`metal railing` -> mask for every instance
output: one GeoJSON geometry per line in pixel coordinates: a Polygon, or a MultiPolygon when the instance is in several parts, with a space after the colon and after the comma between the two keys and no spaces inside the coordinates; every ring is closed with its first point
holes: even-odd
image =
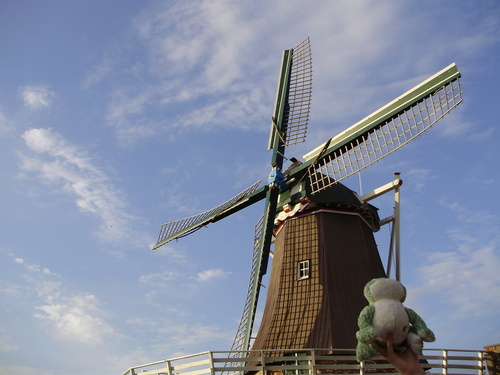
{"type": "MultiPolygon", "coordinates": [[[[394,368],[384,358],[380,357],[358,363],[353,349],[311,349],[289,350],[278,350],[246,351],[235,352],[227,351],[211,351],[159,361],[129,368],[123,375],[240,375],[247,373],[277,375],[356,374],[368,374],[372,375],[394,373],[394,368]]],[[[461,374],[471,374],[486,375],[488,370],[490,375],[495,374],[493,367],[487,365],[488,352],[467,350],[431,349],[425,349],[422,359],[426,361],[425,367],[434,374],[456,375],[461,374]]]]}

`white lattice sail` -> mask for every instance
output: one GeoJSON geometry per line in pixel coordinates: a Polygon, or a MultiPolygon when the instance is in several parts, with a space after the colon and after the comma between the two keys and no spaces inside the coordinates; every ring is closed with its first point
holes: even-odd
{"type": "Polygon", "coordinates": [[[313,194],[318,192],[363,169],[390,154],[409,142],[428,129],[463,101],[460,83],[460,74],[454,63],[447,67],[430,78],[333,138],[303,157],[310,163],[309,176],[313,194]]]}

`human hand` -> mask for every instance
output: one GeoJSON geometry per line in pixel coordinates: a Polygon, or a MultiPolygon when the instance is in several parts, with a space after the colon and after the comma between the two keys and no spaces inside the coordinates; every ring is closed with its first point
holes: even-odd
{"type": "Polygon", "coordinates": [[[395,368],[401,375],[425,375],[426,373],[422,367],[419,361],[418,357],[411,349],[407,348],[401,352],[396,352],[394,349],[393,337],[391,333],[387,337],[387,348],[377,345],[379,351],[381,355],[385,357],[395,368]]]}

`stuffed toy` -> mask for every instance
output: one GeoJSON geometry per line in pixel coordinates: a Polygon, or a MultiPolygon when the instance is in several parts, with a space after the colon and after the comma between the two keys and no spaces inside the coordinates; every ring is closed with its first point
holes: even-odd
{"type": "Polygon", "coordinates": [[[359,362],[379,355],[375,342],[384,347],[388,333],[393,333],[394,349],[404,348],[406,344],[417,356],[421,354],[423,346],[422,341],[432,342],[436,339],[433,333],[426,325],[422,318],[416,313],[402,304],[406,298],[406,289],[399,281],[386,278],[377,278],[368,282],[364,288],[364,295],[369,303],[361,312],[358,318],[359,331],[355,334],[358,341],[356,352],[356,357],[359,362]]]}

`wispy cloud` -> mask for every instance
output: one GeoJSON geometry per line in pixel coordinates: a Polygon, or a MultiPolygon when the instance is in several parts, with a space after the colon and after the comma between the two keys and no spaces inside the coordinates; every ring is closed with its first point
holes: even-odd
{"type": "Polygon", "coordinates": [[[40,312],[34,314],[35,317],[44,321],[55,330],[53,331],[65,338],[70,338],[88,344],[100,344],[104,342],[107,337],[116,337],[120,336],[116,330],[103,319],[104,311],[100,309],[100,301],[93,295],[87,294],[59,297],[48,296],[45,303],[35,307],[40,312]]]}
{"type": "MultiPolygon", "coordinates": [[[[478,28],[461,40],[458,36],[455,43],[443,42],[435,30],[408,26],[401,23],[419,23],[418,19],[408,18],[413,8],[393,3],[374,6],[371,1],[353,1],[319,2],[310,8],[301,2],[260,2],[234,7],[229,0],[197,0],[199,1],[155,3],[143,10],[132,22],[133,27],[120,50],[105,51],[101,65],[88,75],[88,84],[103,79],[114,68],[106,117],[107,124],[114,128],[120,141],[128,143],[160,134],[171,137],[178,132],[198,129],[233,128],[266,132],[269,126],[255,126],[270,117],[279,66],[280,50],[276,51],[276,45],[286,50],[309,35],[312,39],[314,62],[314,81],[313,120],[333,125],[348,126],[354,112],[358,116],[359,108],[365,108],[368,114],[441,68],[435,66],[436,54],[430,60],[428,42],[443,59],[443,66],[449,63],[447,54],[451,50],[469,55],[470,50],[458,47],[478,41],[481,49],[495,41],[482,30],[493,30],[493,20],[486,21],[485,28],[478,28]],[[421,29],[419,38],[426,39],[425,47],[405,43],[409,39],[408,30],[421,29]],[[294,33],[276,33],[277,29],[285,28],[284,22],[294,22],[294,33]],[[396,44],[401,54],[388,64],[386,60],[391,57],[396,44]],[[128,42],[135,53],[124,53],[128,42]],[[321,39],[321,49],[314,48],[316,39],[321,39]],[[367,61],[374,65],[374,71],[366,69],[367,61]],[[426,48],[419,54],[417,48],[426,48]]],[[[464,121],[450,132],[461,133],[471,126],[464,121]]],[[[319,137],[317,144],[327,138],[319,127],[311,137],[319,137]]]]}
{"type": "Polygon", "coordinates": [[[498,232],[498,218],[489,212],[476,213],[457,203],[442,200],[440,204],[456,215],[459,223],[456,227],[448,230],[446,234],[455,246],[448,249],[440,249],[428,254],[423,266],[418,271],[424,283],[413,291],[418,299],[439,301],[442,309],[450,309],[450,319],[460,319],[464,317],[490,317],[500,310],[500,299],[494,297],[500,295],[500,274],[498,270],[500,266],[500,238],[498,232]]]}
{"type": "Polygon", "coordinates": [[[0,137],[4,136],[5,135],[10,132],[13,128],[12,126],[3,113],[2,112],[0,107],[0,137]]]}
{"type": "Polygon", "coordinates": [[[197,281],[202,282],[208,282],[214,279],[224,278],[228,278],[227,277],[229,273],[221,269],[208,269],[210,270],[205,270],[197,274],[197,281]]]}
{"type": "Polygon", "coordinates": [[[500,296],[500,278],[497,271],[500,264],[500,256],[498,252],[498,243],[490,243],[482,244],[478,239],[455,232],[448,234],[460,243],[458,251],[440,251],[428,256],[428,262],[420,272],[425,283],[423,287],[427,292],[428,298],[432,298],[432,295],[439,295],[442,304],[449,303],[455,314],[466,316],[484,316],[500,309],[500,302],[492,296],[500,296]],[[487,291],[487,293],[478,293],[478,291],[487,291]]]}
{"type": "Polygon", "coordinates": [[[54,98],[55,93],[46,86],[40,85],[39,86],[33,85],[27,85],[20,88],[19,91],[26,106],[32,109],[38,109],[48,107],[52,104],[53,96],[54,98]]]}
{"type": "Polygon", "coordinates": [[[49,333],[57,337],[87,344],[103,344],[106,339],[123,337],[111,324],[106,321],[107,313],[103,310],[101,301],[94,295],[90,293],[75,291],[64,285],[61,277],[43,266],[31,263],[22,258],[16,256],[10,252],[6,252],[7,258],[18,266],[22,267],[20,272],[23,276],[24,282],[16,286],[21,293],[8,295],[21,298],[27,303],[31,303],[33,310],[33,317],[44,322],[49,333]]]}
{"type": "Polygon", "coordinates": [[[45,182],[59,187],[65,193],[74,197],[76,206],[83,212],[90,214],[99,219],[101,223],[99,237],[103,240],[109,242],[126,240],[137,246],[143,246],[148,243],[143,235],[134,231],[130,228],[131,222],[135,217],[127,212],[127,203],[121,191],[115,187],[103,170],[99,168],[88,154],[66,140],[58,133],[48,129],[37,128],[28,130],[22,135],[26,144],[35,154],[31,156],[21,155],[21,167],[23,171],[37,173],[39,178],[45,182]]]}
{"type": "MultiPolygon", "coordinates": [[[[180,312],[169,308],[164,318],[157,318],[153,320],[147,319],[132,319],[128,321],[130,330],[137,333],[142,336],[150,337],[150,344],[147,351],[141,348],[134,351],[134,356],[127,355],[122,358],[114,358],[112,359],[125,364],[121,367],[126,368],[131,364],[148,363],[163,357],[168,353],[171,357],[175,357],[187,354],[204,347],[212,347],[216,342],[219,346],[222,341],[226,345],[230,345],[231,341],[234,337],[234,333],[226,326],[225,328],[216,325],[204,324],[200,322],[192,323],[186,323],[186,312],[180,312]],[[163,339],[166,337],[170,338],[167,340],[163,339]]],[[[196,317],[190,316],[191,319],[199,320],[199,313],[196,317]]]]}
{"type": "Polygon", "coordinates": [[[52,274],[50,270],[47,268],[43,268],[37,265],[31,264],[27,264],[24,259],[20,258],[15,258],[14,261],[16,263],[24,265],[27,270],[29,271],[33,271],[42,273],[47,275],[51,275],[52,274]]]}
{"type": "Polygon", "coordinates": [[[404,173],[412,180],[412,186],[417,192],[422,191],[431,180],[436,178],[432,176],[432,171],[429,169],[423,169],[413,168],[404,173]]]}
{"type": "Polygon", "coordinates": [[[163,271],[163,272],[151,274],[143,275],[139,276],[139,282],[152,286],[156,287],[165,288],[174,284],[176,284],[172,282],[180,278],[180,273],[173,271],[163,271]]]}
{"type": "MultiPolygon", "coordinates": [[[[210,343],[222,340],[229,343],[232,338],[232,334],[226,330],[221,330],[220,327],[213,325],[204,325],[200,323],[188,324],[172,324],[168,323],[158,329],[160,333],[167,334],[175,344],[175,348],[183,350],[183,348],[193,347],[197,345],[201,342],[208,346],[210,343]]],[[[172,349],[172,345],[167,345],[172,349]]]]}
{"type": "MultiPolygon", "coordinates": [[[[349,2],[343,1],[333,3],[321,2],[314,7],[307,7],[298,2],[285,6],[279,3],[259,2],[259,6],[251,5],[232,6],[228,0],[193,1],[192,2],[156,3],[135,18],[132,34],[141,51],[141,65],[129,55],[128,68],[123,69],[126,74],[142,77],[140,83],[136,80],[133,87],[127,85],[127,79],[114,87],[106,118],[109,124],[115,128],[121,140],[152,136],[156,134],[199,128],[235,128],[267,131],[269,126],[255,127],[265,118],[270,118],[279,67],[280,50],[275,51],[276,47],[289,48],[309,35],[313,38],[314,71],[320,74],[321,79],[315,81],[315,108],[322,110],[315,114],[316,118],[332,122],[349,114],[345,109],[364,107],[377,96],[389,74],[392,78],[390,85],[398,94],[407,89],[408,82],[402,83],[394,69],[406,76],[408,71],[413,72],[411,78],[416,80],[415,65],[427,67],[425,59],[406,61],[404,53],[397,64],[391,61],[391,71],[385,70],[376,74],[361,68],[368,60],[385,65],[383,60],[392,46],[406,39],[381,20],[393,19],[396,27],[402,8],[393,4],[374,7],[370,1],[349,2]],[[281,23],[293,18],[295,35],[276,33],[281,23]],[[149,114],[158,111],[163,115],[155,123],[144,116],[146,109],[149,114]],[[314,50],[314,37],[321,37],[322,50],[314,50]],[[251,60],[246,58],[250,49],[253,56],[251,60]],[[277,20],[275,14],[283,15],[277,20]],[[331,51],[342,50],[341,54],[331,51]],[[332,89],[331,82],[337,83],[332,89]]],[[[108,65],[109,58],[105,55],[102,69],[108,65]]],[[[385,102],[375,103],[374,109],[385,102]]]]}
{"type": "MultiPolygon", "coordinates": [[[[245,51],[260,38],[266,43],[262,30],[251,29],[244,15],[225,1],[198,1],[195,7],[192,3],[156,4],[135,19],[135,37],[142,47],[145,64],[138,67],[134,61],[129,61],[131,71],[143,77],[144,84],[132,88],[124,84],[111,93],[106,119],[116,130],[121,140],[154,135],[159,132],[167,133],[200,127],[250,127],[272,103],[276,83],[267,81],[263,84],[271,89],[262,91],[260,74],[268,72],[269,61],[267,57],[258,62],[245,60],[245,51]],[[158,121],[152,123],[150,114],[161,111],[158,121]],[[197,110],[191,111],[185,103],[194,104],[197,110]],[[146,121],[145,114],[146,109],[150,117],[146,121]]],[[[277,67],[272,71],[277,75],[277,67]]]]}
{"type": "Polygon", "coordinates": [[[189,281],[194,279],[197,282],[208,282],[212,280],[227,278],[230,273],[221,269],[209,269],[198,272],[194,278],[189,276],[189,272],[185,270],[181,271],[176,271],[166,270],[161,272],[142,275],[139,278],[139,282],[149,286],[149,287],[160,288],[164,290],[177,287],[181,283],[189,283],[189,281]]]}
{"type": "Polygon", "coordinates": [[[123,51],[122,46],[118,45],[114,43],[105,51],[103,59],[100,63],[96,65],[91,68],[82,82],[82,89],[88,89],[92,87],[102,81],[108,74],[112,73],[116,66],[119,60],[123,58],[123,51]]]}

